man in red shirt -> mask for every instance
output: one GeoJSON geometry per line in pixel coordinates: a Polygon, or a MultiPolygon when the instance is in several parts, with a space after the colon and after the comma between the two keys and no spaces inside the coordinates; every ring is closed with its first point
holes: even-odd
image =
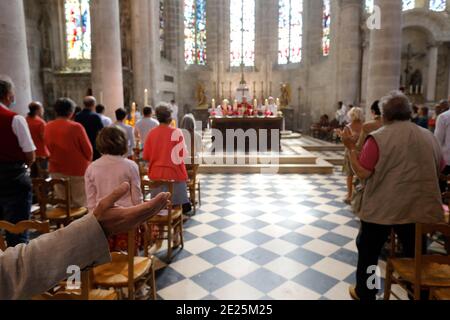
{"type": "Polygon", "coordinates": [[[46,123],[43,119],[44,113],[44,108],[40,102],[32,102],[29,106],[29,111],[28,115],[26,119],[28,124],[33,141],[36,147],[36,161],[33,165],[31,169],[31,177],[39,177],[42,170],[47,170],[48,164],[47,165],[48,158],[50,154],[45,144],[44,137],[46,123]]]}
{"type": "MultiPolygon", "coordinates": [[[[0,220],[5,220],[14,224],[24,220],[28,220],[30,216],[32,197],[32,187],[27,168],[32,165],[35,160],[35,152],[36,148],[32,140],[25,118],[9,110],[15,103],[15,97],[13,84],[8,80],[0,80],[0,190],[0,220]]],[[[6,234],[7,245],[13,247],[21,243],[26,243],[28,239],[27,233],[18,235],[6,234]]]]}
{"type": "MultiPolygon", "coordinates": [[[[44,139],[51,155],[49,160],[49,172],[54,179],[66,178],[70,179],[71,195],[71,207],[85,207],[87,204],[85,192],[84,177],[87,168],[92,160],[93,154],[93,149],[86,132],[84,128],[81,124],[70,120],[73,114],[75,104],[72,100],[65,98],[60,98],[55,104],[55,110],[57,118],[46,126],[44,139]]],[[[63,190],[57,189],[58,196],[61,200],[65,198],[63,190]]]]}

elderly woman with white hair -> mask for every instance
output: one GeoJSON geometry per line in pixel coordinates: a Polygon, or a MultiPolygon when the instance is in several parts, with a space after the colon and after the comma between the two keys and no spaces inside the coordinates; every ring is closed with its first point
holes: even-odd
{"type": "MultiPolygon", "coordinates": [[[[351,137],[352,141],[356,143],[360,137],[363,126],[364,117],[362,109],[357,107],[353,107],[348,113],[348,118],[350,119],[350,123],[345,127],[343,131],[337,133],[342,136],[344,132],[351,137]]],[[[343,171],[347,178],[347,191],[348,191],[346,199],[343,201],[349,205],[351,202],[353,191],[353,185],[354,173],[351,167],[349,155],[349,151],[350,150],[346,149],[344,160],[343,171]]]]}
{"type": "Polygon", "coordinates": [[[380,101],[383,116],[384,126],[369,135],[359,155],[353,137],[349,131],[344,132],[342,138],[344,143],[349,151],[351,165],[356,175],[363,180],[363,188],[359,193],[361,201],[354,202],[354,211],[361,221],[360,232],[356,240],[358,251],[358,261],[356,277],[356,287],[350,287],[350,294],[353,299],[362,300],[376,300],[377,288],[368,285],[369,279],[374,273],[371,268],[378,265],[378,261],[381,250],[388,238],[392,229],[396,232],[403,246],[404,256],[413,258],[415,247],[415,223],[439,223],[445,221],[441,201],[441,196],[439,188],[439,175],[442,164],[442,157],[439,145],[432,133],[410,122],[412,110],[410,102],[404,94],[398,91],[394,91],[380,101]]]}

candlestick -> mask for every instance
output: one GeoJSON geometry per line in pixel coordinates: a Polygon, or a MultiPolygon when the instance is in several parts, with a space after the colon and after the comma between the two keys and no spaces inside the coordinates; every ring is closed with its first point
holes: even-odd
{"type": "Polygon", "coordinates": [[[280,104],[280,100],[278,97],[276,100],[276,104],[279,108],[280,104]]]}
{"type": "Polygon", "coordinates": [[[148,106],[148,89],[145,89],[144,92],[144,102],[145,106],[148,106]]]}
{"type": "Polygon", "coordinates": [[[269,89],[269,96],[272,96],[272,82],[270,82],[269,89]]]}
{"type": "Polygon", "coordinates": [[[267,99],[265,99],[265,106],[268,107],[269,105],[269,100],[267,99]]]}
{"type": "Polygon", "coordinates": [[[254,109],[257,109],[258,105],[258,103],[257,99],[254,99],[254,109]]]}
{"type": "Polygon", "coordinates": [[[215,109],[216,107],[215,99],[213,97],[212,102],[212,108],[215,109]]]}

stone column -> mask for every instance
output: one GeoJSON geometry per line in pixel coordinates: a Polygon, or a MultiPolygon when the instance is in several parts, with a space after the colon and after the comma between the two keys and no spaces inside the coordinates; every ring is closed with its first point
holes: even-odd
{"type": "Polygon", "coordinates": [[[434,101],[436,98],[436,90],[437,78],[438,56],[438,48],[437,46],[433,46],[429,48],[428,58],[429,57],[428,73],[427,84],[427,88],[426,97],[428,101],[434,101]]]}
{"type": "Polygon", "coordinates": [[[0,42],[2,45],[0,51],[0,77],[5,76],[11,78],[15,85],[16,101],[16,106],[13,111],[25,115],[28,110],[28,105],[32,99],[30,79],[30,71],[26,35],[26,30],[23,0],[15,0],[13,1],[0,1],[0,42]]]}
{"type": "Polygon", "coordinates": [[[123,82],[123,77],[121,51],[120,22],[119,15],[119,4],[118,0],[91,0],[91,7],[92,31],[92,86],[93,92],[99,102],[101,97],[106,108],[106,114],[114,119],[115,117],[114,112],[117,108],[124,107],[123,82]]]}
{"type": "MultiPolygon", "coordinates": [[[[370,106],[374,101],[379,99],[391,91],[399,89],[401,69],[401,54],[402,32],[402,2],[397,0],[375,0],[375,4],[381,9],[381,29],[371,30],[369,56],[368,89],[366,105],[370,106]]],[[[365,112],[370,115],[369,109],[365,112]]]]}
{"type": "MultiPolygon", "coordinates": [[[[144,106],[145,102],[145,90],[150,91],[151,87],[150,71],[149,44],[150,44],[149,37],[150,32],[149,9],[149,0],[133,0],[131,3],[132,38],[133,60],[133,72],[134,94],[134,99],[139,106],[144,106]]],[[[150,104],[150,98],[148,98],[147,104],[150,104]]],[[[150,97],[150,93],[148,93],[148,97],[150,97]]]]}
{"type": "Polygon", "coordinates": [[[341,3],[341,12],[340,17],[341,23],[339,32],[342,36],[339,46],[339,53],[338,86],[338,100],[344,101],[347,104],[355,104],[359,98],[360,99],[359,95],[361,64],[361,35],[360,24],[362,9],[362,2],[359,0],[343,0],[341,3]]]}

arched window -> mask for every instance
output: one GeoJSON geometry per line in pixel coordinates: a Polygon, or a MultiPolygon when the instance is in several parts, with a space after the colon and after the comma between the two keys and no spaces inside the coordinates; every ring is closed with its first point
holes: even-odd
{"type": "Polygon", "coordinates": [[[185,41],[185,62],[189,65],[206,65],[206,43],[207,39],[206,34],[206,0],[185,0],[184,5],[185,41]]]}
{"type": "Polygon", "coordinates": [[[410,10],[415,8],[415,0],[403,0],[403,11],[410,10]]]}
{"type": "Polygon", "coordinates": [[[91,59],[91,30],[90,11],[89,0],[66,0],[65,3],[66,38],[67,46],[67,58],[70,60],[87,60],[91,59]]]}
{"type": "Polygon", "coordinates": [[[253,67],[255,58],[255,0],[230,0],[230,67],[237,67],[241,65],[253,67]]]}
{"type": "Polygon", "coordinates": [[[278,58],[278,64],[300,63],[302,59],[302,46],[303,24],[303,0],[279,0],[279,45],[278,49],[279,53],[278,58]]]}
{"type": "Polygon", "coordinates": [[[323,0],[323,35],[322,44],[323,56],[328,56],[330,52],[331,38],[331,4],[330,0],[323,0]]]}
{"type": "Polygon", "coordinates": [[[435,11],[439,11],[437,12],[444,11],[446,8],[446,0],[430,0],[429,5],[430,10],[435,11]]]}
{"type": "Polygon", "coordinates": [[[366,0],[365,3],[365,9],[367,13],[372,13],[374,9],[374,0],[366,0]]]}

